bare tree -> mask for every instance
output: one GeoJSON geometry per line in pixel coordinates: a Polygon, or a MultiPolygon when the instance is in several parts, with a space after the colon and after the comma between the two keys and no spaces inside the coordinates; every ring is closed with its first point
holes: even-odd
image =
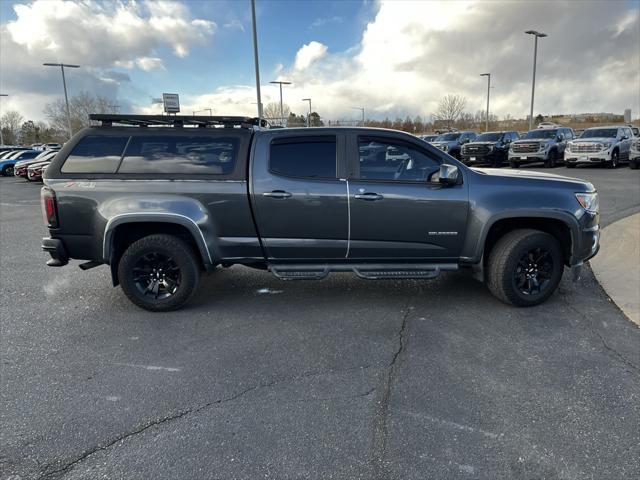
{"type": "Polygon", "coordinates": [[[463,112],[466,105],[466,98],[460,95],[449,94],[441,99],[437,110],[434,115],[436,119],[445,123],[447,127],[450,127],[460,116],[463,112]]]}
{"type": "Polygon", "coordinates": [[[23,122],[23,117],[16,111],[7,111],[0,119],[0,128],[2,128],[3,138],[6,145],[13,145],[17,144],[21,127],[23,122]]]}
{"type": "MultiPolygon", "coordinates": [[[[85,127],[90,126],[89,114],[94,113],[110,113],[112,109],[111,105],[112,101],[107,98],[99,96],[93,96],[85,91],[69,99],[69,107],[71,119],[71,126],[74,133],[85,127]]],[[[64,132],[68,130],[66,107],[63,99],[59,99],[54,102],[47,104],[44,109],[44,113],[53,129],[59,132],[64,132]]]]}
{"type": "Polygon", "coordinates": [[[283,104],[283,115],[281,115],[280,104],[279,102],[271,102],[266,105],[263,112],[265,118],[273,125],[277,125],[286,126],[286,120],[289,116],[290,112],[290,108],[287,104],[283,104]]]}

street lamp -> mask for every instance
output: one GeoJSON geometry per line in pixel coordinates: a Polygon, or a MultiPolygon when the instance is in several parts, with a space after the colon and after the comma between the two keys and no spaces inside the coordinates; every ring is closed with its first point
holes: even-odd
{"type": "Polygon", "coordinates": [[[307,121],[307,127],[310,127],[311,125],[311,120],[310,116],[312,111],[311,102],[311,98],[305,98],[301,100],[304,101],[308,101],[309,105],[309,111],[307,121]]]}
{"type": "Polygon", "coordinates": [[[262,110],[261,91],[259,69],[258,47],[257,38],[256,16],[255,9],[255,0],[251,0],[252,25],[253,39],[254,59],[255,69],[257,97],[258,113],[258,122],[259,126],[262,126],[263,109],[262,110]]]}
{"type": "MultiPolygon", "coordinates": [[[[0,123],[0,145],[4,145],[4,140],[2,130],[2,126],[0,123]]],[[[9,95],[7,94],[0,94],[0,97],[6,97],[9,95]]]]}
{"type": "Polygon", "coordinates": [[[350,107],[353,109],[361,110],[362,116],[362,125],[364,128],[365,116],[365,111],[364,107],[350,107]]]}
{"type": "Polygon", "coordinates": [[[480,76],[487,76],[488,83],[487,86],[487,98],[486,117],[486,124],[485,131],[488,132],[489,130],[489,107],[490,93],[491,73],[482,73],[484,74],[480,74],[480,76]]]}
{"type": "Polygon", "coordinates": [[[65,99],[67,116],[68,125],[69,133],[69,138],[71,138],[73,134],[72,130],[70,112],[67,92],[65,75],[64,70],[65,67],[70,68],[79,68],[79,65],[75,65],[59,63],[44,63],[43,66],[47,66],[60,67],[61,69],[65,99]]]}
{"type": "Polygon", "coordinates": [[[530,118],[529,125],[529,130],[533,130],[533,121],[534,103],[535,83],[536,71],[537,49],[538,38],[542,38],[547,37],[547,34],[535,31],[536,30],[529,30],[524,33],[534,35],[534,46],[533,69],[532,91],[531,96],[530,118]]]}
{"type": "Polygon", "coordinates": [[[274,84],[279,84],[280,96],[280,109],[282,126],[284,126],[284,121],[283,104],[282,85],[290,85],[291,83],[292,82],[284,81],[272,81],[269,83],[274,84]]]}

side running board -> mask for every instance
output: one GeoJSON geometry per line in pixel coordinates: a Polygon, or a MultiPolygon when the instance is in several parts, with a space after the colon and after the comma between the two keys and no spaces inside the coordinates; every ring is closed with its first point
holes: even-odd
{"type": "Polygon", "coordinates": [[[432,279],[438,277],[441,271],[458,271],[458,264],[302,264],[298,265],[290,264],[270,264],[269,269],[273,275],[282,280],[306,280],[323,279],[331,272],[353,272],[359,277],[365,279],[432,279]]]}

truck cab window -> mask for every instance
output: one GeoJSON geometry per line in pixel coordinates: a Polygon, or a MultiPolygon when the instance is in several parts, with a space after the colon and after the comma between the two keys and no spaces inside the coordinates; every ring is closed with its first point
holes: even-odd
{"type": "Polygon", "coordinates": [[[433,174],[439,170],[440,164],[436,159],[429,156],[424,152],[408,144],[378,139],[359,138],[359,179],[391,181],[412,181],[423,182],[430,181],[433,174]]]}
{"type": "Polygon", "coordinates": [[[276,139],[270,144],[269,170],[278,175],[303,178],[333,179],[337,176],[336,136],[314,136],[310,137],[286,138],[276,139]]]}

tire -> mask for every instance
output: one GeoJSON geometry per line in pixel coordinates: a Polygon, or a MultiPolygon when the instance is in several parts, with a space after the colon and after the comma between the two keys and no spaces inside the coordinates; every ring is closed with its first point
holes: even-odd
{"type": "Polygon", "coordinates": [[[487,285],[493,295],[505,303],[520,307],[528,307],[540,304],[547,300],[555,291],[562,277],[564,266],[563,255],[558,241],[552,236],[539,230],[527,229],[519,229],[509,232],[500,238],[489,254],[487,269],[487,285]]]}
{"type": "Polygon", "coordinates": [[[119,262],[118,269],[118,278],[125,294],[134,304],[144,309],[155,312],[176,310],[186,303],[196,290],[200,280],[200,262],[190,245],[176,236],[164,234],[155,234],[140,239],[131,244],[124,252],[119,262]]]}
{"type": "Polygon", "coordinates": [[[607,166],[612,169],[614,169],[618,168],[619,164],[619,151],[615,149],[612,153],[611,158],[611,162],[609,162],[607,166]]]}
{"type": "Polygon", "coordinates": [[[2,168],[1,175],[5,177],[14,175],[14,166],[12,165],[6,165],[2,168]]]}
{"type": "Polygon", "coordinates": [[[520,166],[518,162],[514,161],[510,161],[509,164],[511,168],[515,168],[516,169],[520,167],[518,166],[520,166]]]}
{"type": "Polygon", "coordinates": [[[634,170],[638,169],[639,165],[638,161],[630,161],[629,164],[629,168],[634,170]]]}
{"type": "Polygon", "coordinates": [[[566,162],[566,167],[569,168],[575,168],[576,165],[573,163],[566,162]]]}
{"type": "Polygon", "coordinates": [[[549,153],[549,157],[544,163],[545,168],[554,168],[556,167],[557,157],[557,150],[553,150],[549,153]]]}

